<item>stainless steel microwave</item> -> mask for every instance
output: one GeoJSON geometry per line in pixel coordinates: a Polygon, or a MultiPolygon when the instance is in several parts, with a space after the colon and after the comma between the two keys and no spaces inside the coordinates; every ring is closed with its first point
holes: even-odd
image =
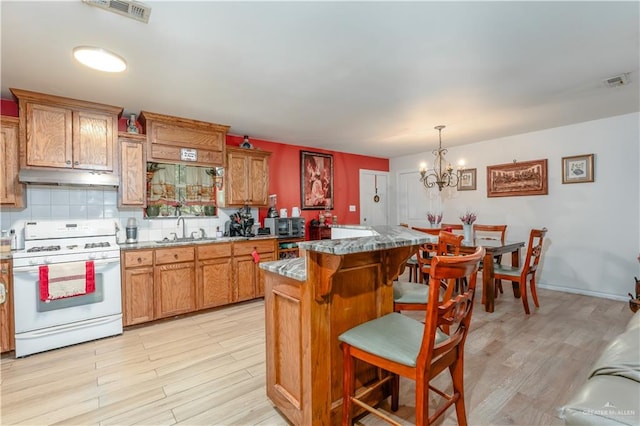
{"type": "Polygon", "coordinates": [[[279,237],[300,238],[304,238],[305,234],[305,218],[301,217],[295,217],[293,218],[265,218],[265,227],[270,228],[270,234],[279,237]]]}

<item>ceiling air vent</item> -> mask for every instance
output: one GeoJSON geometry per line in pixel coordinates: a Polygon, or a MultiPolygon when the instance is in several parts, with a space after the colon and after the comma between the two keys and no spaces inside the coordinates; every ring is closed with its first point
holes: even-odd
{"type": "Polygon", "coordinates": [[[149,17],[151,12],[151,8],[140,2],[127,0],[81,0],[87,4],[117,13],[124,16],[146,23],[148,23],[149,17]]]}
{"type": "Polygon", "coordinates": [[[616,87],[625,85],[629,83],[628,78],[628,74],[626,73],[624,74],[623,74],[605,79],[604,82],[608,87],[616,87]]]}

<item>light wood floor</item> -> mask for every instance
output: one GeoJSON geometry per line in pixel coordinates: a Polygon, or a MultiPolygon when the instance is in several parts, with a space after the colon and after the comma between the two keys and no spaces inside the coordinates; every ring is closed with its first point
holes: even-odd
{"type": "MultiPolygon", "coordinates": [[[[259,300],[205,313],[126,330],[123,335],[17,359],[4,355],[1,364],[1,402],[0,423],[4,425],[131,425],[136,424],[159,425],[187,424],[200,425],[287,425],[265,395],[264,302],[259,300]]],[[[487,314],[477,302],[466,347],[465,369],[466,405],[470,425],[562,425],[558,409],[584,381],[590,367],[609,340],[622,331],[632,314],[625,303],[540,289],[541,308],[526,317],[521,302],[506,292],[497,301],[495,314],[487,314]]],[[[401,409],[392,416],[408,424],[413,422],[413,384],[401,381],[401,409]]],[[[450,409],[441,424],[455,424],[455,410],[450,409]]],[[[371,415],[358,422],[363,425],[382,424],[371,415]]]]}

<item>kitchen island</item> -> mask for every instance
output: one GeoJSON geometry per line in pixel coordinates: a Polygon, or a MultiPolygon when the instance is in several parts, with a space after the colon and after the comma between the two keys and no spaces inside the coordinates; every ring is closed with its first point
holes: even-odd
{"type": "MultiPolygon", "coordinates": [[[[299,246],[301,250],[301,258],[263,263],[259,264],[264,274],[265,290],[267,388],[267,395],[279,410],[295,425],[340,424],[342,405],[342,353],[337,337],[343,332],[357,325],[393,311],[393,280],[397,278],[405,262],[417,249],[419,245],[431,241],[431,236],[399,226],[366,227],[373,235],[351,238],[301,242],[299,246]]],[[[357,365],[357,386],[371,382],[376,376],[377,370],[365,365],[357,365]]],[[[389,389],[382,388],[370,394],[368,402],[374,405],[389,394],[389,389]]]]}

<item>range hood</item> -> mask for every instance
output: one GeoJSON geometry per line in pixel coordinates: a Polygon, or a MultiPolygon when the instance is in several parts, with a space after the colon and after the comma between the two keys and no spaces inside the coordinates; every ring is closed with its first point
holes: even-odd
{"type": "Polygon", "coordinates": [[[21,169],[19,172],[19,181],[22,183],[44,185],[79,186],[116,187],[119,185],[119,177],[115,174],[92,171],[64,170],[66,169],[55,170],[41,169],[21,169]]]}

